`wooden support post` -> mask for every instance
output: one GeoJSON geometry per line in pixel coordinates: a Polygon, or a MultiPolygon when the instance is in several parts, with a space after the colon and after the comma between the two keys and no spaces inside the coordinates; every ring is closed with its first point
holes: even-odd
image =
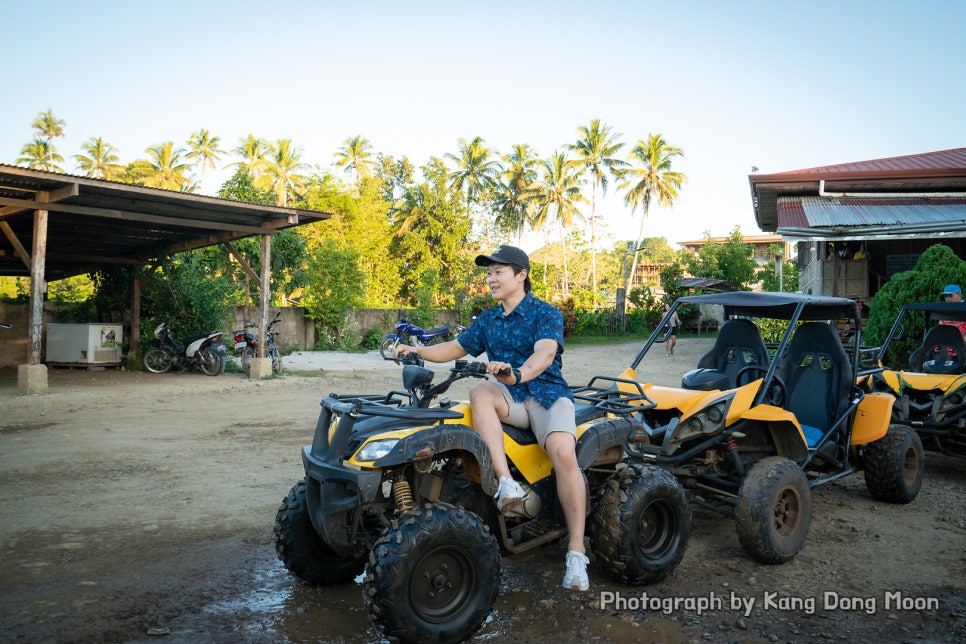
{"type": "Polygon", "coordinates": [[[48,210],[36,210],[34,214],[33,239],[31,254],[30,301],[31,305],[29,326],[28,365],[40,365],[43,351],[43,321],[44,297],[47,291],[47,284],[45,280],[45,261],[47,237],[48,210]]]}
{"type": "Polygon", "coordinates": [[[261,336],[258,346],[258,358],[267,358],[266,348],[267,342],[266,334],[269,321],[270,292],[271,262],[271,235],[264,234],[261,238],[260,296],[260,322],[261,336]]]}

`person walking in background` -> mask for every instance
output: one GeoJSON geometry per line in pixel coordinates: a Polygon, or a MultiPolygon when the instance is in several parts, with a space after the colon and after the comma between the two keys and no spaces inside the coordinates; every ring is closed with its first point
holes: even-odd
{"type": "MultiPolygon", "coordinates": [[[[680,321],[676,310],[667,323],[668,329],[666,329],[669,333],[664,343],[667,358],[673,355],[678,329],[680,325],[680,321]]],[[[665,302],[665,315],[670,309],[670,304],[665,302]]]]}

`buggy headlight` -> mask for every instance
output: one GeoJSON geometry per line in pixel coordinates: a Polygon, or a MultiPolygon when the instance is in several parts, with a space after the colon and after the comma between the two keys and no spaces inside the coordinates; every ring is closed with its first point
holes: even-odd
{"type": "Polygon", "coordinates": [[[728,410],[734,398],[734,393],[717,400],[688,418],[679,422],[665,438],[664,449],[667,454],[672,454],[684,443],[699,437],[717,434],[724,429],[728,410]]]}
{"type": "Polygon", "coordinates": [[[375,461],[389,454],[399,441],[396,437],[391,439],[386,439],[370,441],[363,446],[356,455],[355,460],[359,462],[368,462],[375,461]]]}

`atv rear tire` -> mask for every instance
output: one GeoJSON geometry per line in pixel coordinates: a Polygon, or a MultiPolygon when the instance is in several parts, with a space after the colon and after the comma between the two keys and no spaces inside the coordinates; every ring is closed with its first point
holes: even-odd
{"type": "Polygon", "coordinates": [[[735,516],[736,529],[742,546],[754,559],[767,564],[783,563],[794,558],[804,546],[809,530],[812,511],[812,497],[805,474],[797,464],[786,458],[774,456],[760,460],[751,467],[739,490],[735,516]]]}
{"type": "Polygon", "coordinates": [[[288,570],[297,577],[311,584],[328,586],[345,583],[355,578],[364,570],[366,555],[353,558],[338,555],[325,543],[315,529],[310,519],[306,501],[305,480],[300,480],[293,487],[282,503],[277,513],[274,526],[274,542],[277,555],[288,570]]]}
{"type": "Polygon", "coordinates": [[[610,576],[618,582],[634,585],[652,584],[663,579],[680,563],[689,542],[692,514],[685,490],[673,475],[662,469],[650,466],[630,465],[614,475],[606,481],[592,516],[588,530],[596,557],[610,576]]]}
{"type": "Polygon", "coordinates": [[[872,497],[880,501],[904,504],[915,499],[920,489],[924,470],[924,453],[922,443],[916,431],[906,426],[893,424],[882,438],[867,445],[862,459],[867,487],[872,497]]]}
{"type": "Polygon", "coordinates": [[[444,503],[433,503],[407,511],[394,520],[375,544],[370,554],[364,588],[365,599],[370,617],[385,636],[407,642],[455,642],[465,640],[478,629],[489,614],[495,601],[500,586],[500,556],[497,541],[480,518],[464,508],[444,503]]]}

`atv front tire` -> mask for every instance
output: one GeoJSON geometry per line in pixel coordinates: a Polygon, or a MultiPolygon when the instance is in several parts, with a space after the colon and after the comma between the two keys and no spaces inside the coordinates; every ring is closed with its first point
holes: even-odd
{"type": "Polygon", "coordinates": [[[867,488],[874,499],[885,502],[905,504],[915,499],[920,489],[924,470],[924,453],[922,444],[917,432],[909,427],[893,424],[882,438],[867,445],[862,460],[867,488]]]}
{"type": "Polygon", "coordinates": [[[304,479],[296,483],[282,502],[275,519],[273,538],[277,555],[288,570],[297,577],[311,584],[328,586],[345,583],[355,578],[364,570],[366,555],[353,558],[338,555],[325,543],[315,529],[311,522],[306,502],[306,492],[304,479]]]}
{"type": "Polygon", "coordinates": [[[407,642],[455,642],[465,640],[479,628],[492,609],[500,586],[500,556],[497,541],[480,518],[464,508],[444,503],[433,503],[407,511],[396,518],[377,541],[370,554],[364,588],[365,599],[370,617],[385,636],[407,642]]]}
{"type": "Polygon", "coordinates": [[[674,476],[661,468],[631,464],[607,480],[593,513],[588,530],[596,556],[610,576],[618,582],[634,585],[651,584],[663,579],[680,563],[688,544],[692,517],[691,508],[684,489],[674,476]]]}
{"type": "Polygon", "coordinates": [[[748,554],[762,563],[771,564],[783,563],[794,558],[804,546],[809,531],[812,511],[812,497],[805,474],[797,464],[786,458],[774,456],[760,460],[751,467],[739,490],[735,518],[736,528],[740,542],[748,554]]]}

